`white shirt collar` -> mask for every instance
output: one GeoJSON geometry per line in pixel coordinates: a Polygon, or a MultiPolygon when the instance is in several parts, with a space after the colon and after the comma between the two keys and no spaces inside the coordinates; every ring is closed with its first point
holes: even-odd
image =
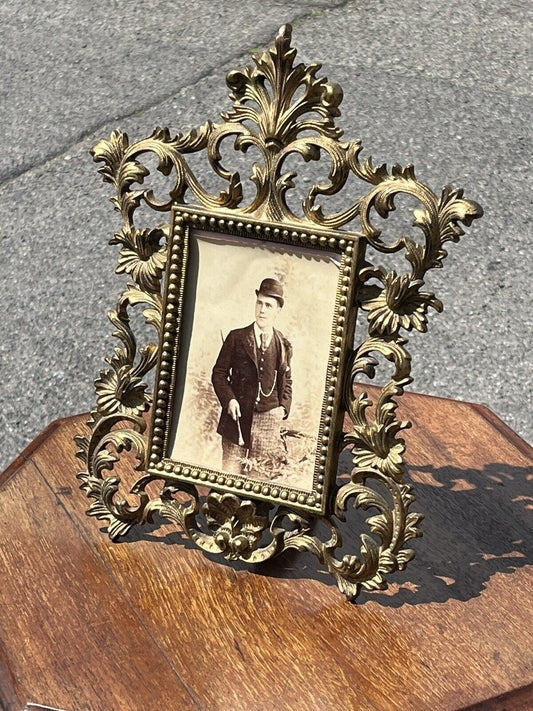
{"type": "MultiPolygon", "coordinates": [[[[254,322],[254,331],[257,348],[261,348],[261,335],[262,331],[259,328],[256,322],[254,322]]],[[[267,340],[266,347],[268,348],[272,339],[273,334],[273,330],[272,328],[268,334],[267,332],[267,340]]]]}

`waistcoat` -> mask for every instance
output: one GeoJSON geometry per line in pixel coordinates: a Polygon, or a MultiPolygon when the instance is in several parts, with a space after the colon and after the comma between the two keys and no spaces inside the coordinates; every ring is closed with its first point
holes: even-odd
{"type": "Polygon", "coordinates": [[[279,406],[278,385],[278,379],[279,377],[278,368],[281,357],[280,348],[277,338],[273,336],[269,345],[263,354],[260,348],[257,349],[257,358],[259,379],[259,383],[255,406],[255,410],[259,412],[264,412],[269,411],[279,406]]]}

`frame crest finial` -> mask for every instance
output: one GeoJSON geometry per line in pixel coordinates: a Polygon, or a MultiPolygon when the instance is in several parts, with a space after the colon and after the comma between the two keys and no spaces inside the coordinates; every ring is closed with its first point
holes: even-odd
{"type": "Polygon", "coordinates": [[[335,126],[335,118],[340,115],[339,106],[344,96],[339,85],[327,82],[327,78],[315,76],[322,66],[317,63],[306,66],[302,64],[294,65],[297,50],[291,46],[292,27],[285,24],[279,31],[273,47],[263,53],[252,56],[255,66],[229,72],[226,81],[231,90],[230,98],[234,101],[233,109],[221,115],[225,121],[243,124],[248,121],[255,125],[257,137],[267,150],[277,153],[297,139],[303,131],[312,131],[338,141],[343,131],[335,126]]]}

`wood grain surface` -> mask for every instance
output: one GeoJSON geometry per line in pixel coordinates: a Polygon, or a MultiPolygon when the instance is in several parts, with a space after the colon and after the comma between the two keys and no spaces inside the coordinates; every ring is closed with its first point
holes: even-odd
{"type": "MultiPolygon", "coordinates": [[[[114,545],[102,532],[102,523],[85,515],[88,501],[78,487],[73,434],[84,430],[84,416],[54,422],[0,478],[0,636],[0,708],[19,711],[29,702],[75,711],[149,711],[163,708],[242,711],[355,709],[363,711],[483,709],[517,711],[533,708],[533,541],[533,451],[489,411],[480,406],[405,393],[399,415],[414,422],[407,433],[409,476],[416,487],[416,510],[425,513],[424,538],[416,543],[417,557],[403,574],[395,576],[388,592],[362,597],[356,605],[347,603],[313,557],[293,552],[260,567],[221,563],[198,552],[168,523],[136,529],[122,542],[114,545]]],[[[353,512],[351,524],[354,551],[362,528],[359,512],[353,512]]],[[[348,457],[340,465],[350,470],[348,457]]]]}

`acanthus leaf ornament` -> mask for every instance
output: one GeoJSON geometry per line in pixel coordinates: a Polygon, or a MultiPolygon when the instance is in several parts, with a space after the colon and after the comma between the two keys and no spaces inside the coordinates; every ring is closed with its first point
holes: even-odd
{"type": "Polygon", "coordinates": [[[334,119],[341,114],[338,107],[343,97],[340,85],[328,83],[326,78],[316,78],[321,65],[316,63],[306,66],[302,64],[294,65],[296,49],[290,46],[291,28],[287,25],[280,29],[273,47],[265,52],[254,57],[255,67],[247,67],[242,70],[232,70],[226,78],[231,91],[230,97],[234,102],[234,108],[222,116],[229,123],[250,121],[256,124],[261,139],[265,148],[277,153],[282,148],[294,142],[303,131],[310,130],[331,139],[339,139],[343,132],[334,125],[334,119]],[[299,89],[303,89],[300,96],[294,97],[299,89]],[[250,102],[257,102],[257,110],[250,102]],[[271,91],[266,88],[269,83],[271,91]]]}
{"type": "Polygon", "coordinates": [[[260,512],[260,505],[252,501],[242,500],[232,494],[220,494],[213,492],[208,495],[203,506],[203,510],[208,528],[213,532],[214,540],[224,556],[230,560],[245,558],[256,549],[264,531],[269,525],[268,516],[260,512]]]}
{"type": "Polygon", "coordinates": [[[158,128],[148,137],[131,144],[126,134],[115,131],[91,150],[101,176],[116,190],[112,201],[123,223],[110,242],[120,247],[117,271],[130,279],[110,317],[120,343],[96,382],[97,405],[89,420],[90,434],[75,437],[85,470],[77,476],[91,501],[88,513],[108,522],[108,534],[114,540],[157,515],[177,524],[199,549],[252,563],[264,561],[289,548],[312,552],[336,579],[339,588],[351,601],[361,592],[386,588],[386,576],[404,568],[415,553],[404,544],[420,535],[420,514],[408,512],[414,500],[411,486],[405,483],[405,441],[398,435],[411,424],[396,419],[397,399],[411,380],[405,332],[428,330],[428,309],[442,310],[440,299],[423,289],[426,271],[442,266],[447,241],[457,242],[465,227],[483,214],[478,204],[464,198],[462,190],[445,188],[440,197],[416,178],[413,166],[374,166],[370,157],[361,162],[361,141],[341,142],[342,130],[335,125],[343,95],[339,86],[319,76],[320,64],[295,64],[296,51],[291,45],[291,27],[285,24],[270,49],[253,57],[254,66],[229,72],[227,80],[233,105],[219,124],[206,122],[198,129],[172,137],[167,128],[158,128]],[[160,213],[170,213],[178,204],[209,213],[216,223],[235,223],[243,228],[271,222],[273,232],[302,235],[311,244],[358,242],[361,255],[352,300],[342,307],[353,323],[359,306],[367,318],[367,337],[345,362],[340,413],[347,412],[354,428],[340,437],[339,448],[350,448],[353,466],[348,480],[328,481],[330,509],[316,517],[288,502],[279,506],[254,498],[253,492],[240,495],[211,489],[205,498],[195,484],[177,480],[164,469],[149,472],[149,440],[144,417],[151,407],[155,423],[164,416],[165,402],[157,402],[144,380],[160,359],[165,377],[171,378],[166,354],[160,352],[166,334],[175,329],[179,314],[165,317],[162,279],[168,267],[171,233],[169,222],[146,228],[134,225],[135,210],[143,203],[160,213]],[[311,185],[303,199],[301,216],[296,216],[287,204],[287,193],[295,188],[296,173],[285,168],[290,154],[326,167],[328,177],[311,185]],[[420,203],[413,213],[413,225],[421,241],[402,235],[389,242],[378,225],[395,207],[396,196],[411,195],[420,203]],[[241,174],[223,166],[221,144],[230,139],[235,150],[246,154],[252,146],[261,157],[248,170],[256,192],[244,205],[241,174]],[[130,491],[137,505],[122,500],[119,480],[112,470],[124,450],[134,452],[140,476],[130,491]],[[346,553],[341,531],[351,506],[369,512],[358,552],[346,553]],[[369,185],[369,192],[335,212],[327,213],[322,198],[342,193],[350,175],[369,185]],[[211,168],[225,185],[216,195],[204,188],[187,161],[187,154],[205,152],[211,168]],[[168,198],[158,200],[145,182],[150,174],[142,159],[146,153],[158,157],[158,171],[169,178],[168,198]],[[357,384],[360,377],[373,378],[382,358],[393,365],[393,373],[374,401],[357,384]],[[130,309],[140,306],[155,335],[154,341],[138,347],[129,316],[130,309]],[[371,262],[371,251],[404,257],[403,266],[388,270],[371,262]],[[161,495],[151,499],[145,488],[152,481],[161,482],[161,495]],[[317,518],[327,532],[326,539],[313,532],[317,518]]]}

